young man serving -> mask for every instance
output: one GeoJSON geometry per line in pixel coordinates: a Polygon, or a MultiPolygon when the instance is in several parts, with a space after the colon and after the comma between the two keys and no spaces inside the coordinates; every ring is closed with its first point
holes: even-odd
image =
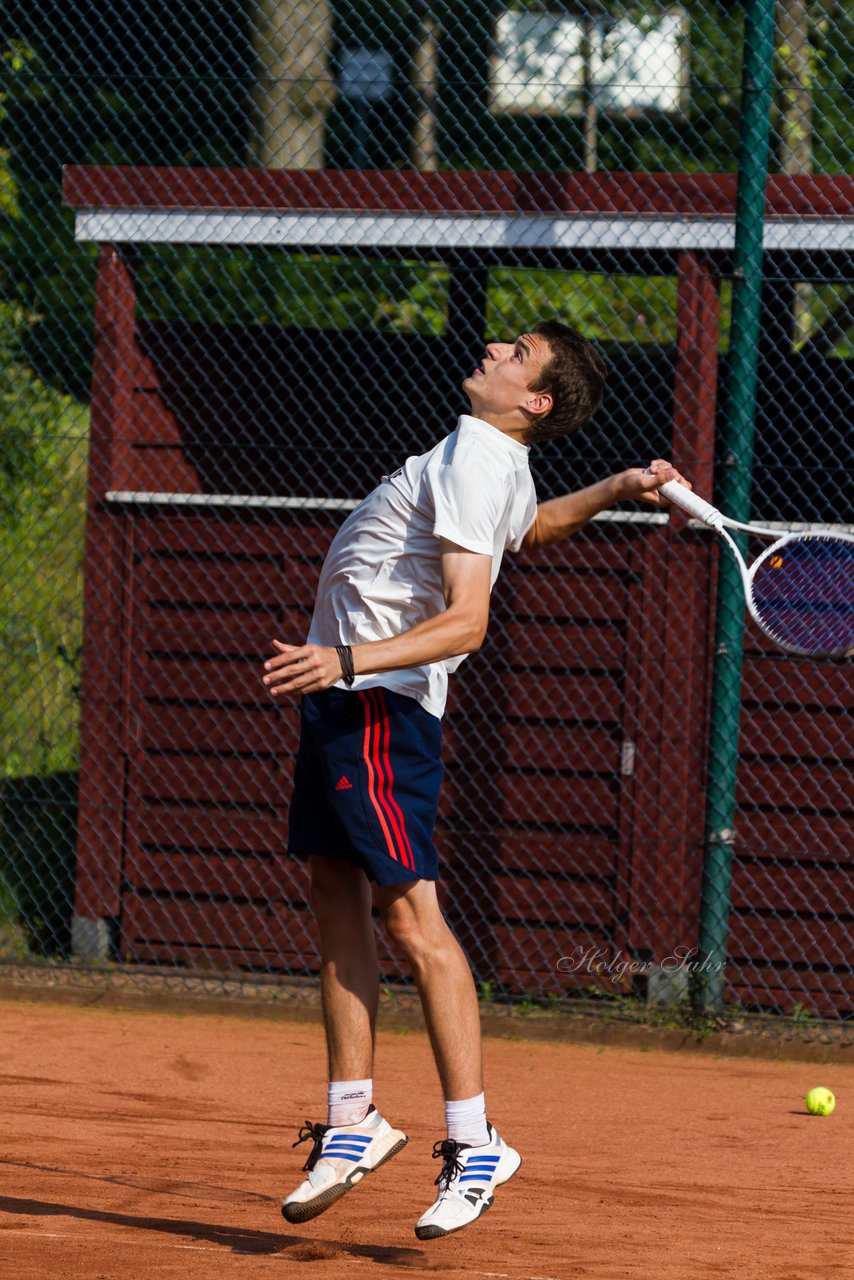
{"type": "Polygon", "coordinates": [[[301,696],[301,735],[290,815],[289,852],[310,859],[312,906],[320,932],[322,1000],[329,1068],[327,1123],[301,1128],[298,1141],[312,1141],[305,1181],[282,1202],[288,1222],[305,1222],[324,1211],[407,1142],[372,1106],[372,1075],[379,972],[371,910],[375,905],[415,976],[445,1101],[447,1136],[433,1148],[442,1162],[436,1199],[414,1226],[419,1239],[437,1238],[467,1226],[492,1205],[495,1189],[517,1172],[522,1160],[486,1119],[477,997],[469,964],[438,907],[438,861],[433,836],[441,774],[440,736],[449,673],[482,644],[488,621],[490,596],[505,550],[535,549],[567,538],[616,501],[640,498],[658,506],[660,485],[681,476],[664,460],[620,473],[584,489],[538,505],[528,465],[530,445],[566,434],[588,420],[602,400],[605,378],[604,361],[587,341],[566,326],[549,320],[510,343],[489,343],[479,367],[462,383],[472,410],[445,439],[389,476],[346,518],[331,546],[323,567],[307,644],[274,643],[276,652],[265,664],[264,682],[275,697],[301,696]]]}

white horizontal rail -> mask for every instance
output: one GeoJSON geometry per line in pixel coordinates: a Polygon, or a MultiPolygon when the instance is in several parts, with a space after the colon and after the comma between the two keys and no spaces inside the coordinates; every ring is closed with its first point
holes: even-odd
{"type": "Polygon", "coordinates": [[[225,508],[346,511],[353,510],[362,499],[326,498],[225,494],[204,494],[139,491],[109,491],[104,495],[107,502],[131,505],[191,506],[225,508]]]}
{"type": "MultiPolygon", "coordinates": [[[[274,510],[348,512],[360,505],[362,499],[264,495],[182,493],[168,492],[123,490],[106,492],[104,496],[106,502],[122,505],[252,509],[274,510]]],[[[660,525],[668,522],[669,514],[664,511],[617,511],[603,511],[592,518],[598,523],[660,525]]],[[[763,521],[763,528],[784,534],[788,532],[841,533],[854,534],[854,526],[840,523],[763,521]]],[[[693,530],[713,532],[704,522],[692,518],[688,524],[693,530]]]]}
{"type": "MultiPolygon", "coordinates": [[[[327,498],[225,494],[202,494],[141,491],[109,491],[104,495],[107,502],[121,505],[189,507],[308,511],[349,511],[356,508],[363,499],[327,498]]],[[[657,525],[667,523],[668,515],[664,512],[620,511],[605,511],[593,518],[601,523],[657,525]]]]}
{"type": "MultiPolygon", "coordinates": [[[[734,218],[647,217],[535,215],[312,212],[105,210],[92,209],[76,213],[75,238],[80,242],[290,246],[311,249],[362,248],[441,249],[636,249],[733,251],[735,243],[734,218]]],[[[764,243],[765,250],[854,251],[854,218],[770,218],[765,222],[764,243]]]]}

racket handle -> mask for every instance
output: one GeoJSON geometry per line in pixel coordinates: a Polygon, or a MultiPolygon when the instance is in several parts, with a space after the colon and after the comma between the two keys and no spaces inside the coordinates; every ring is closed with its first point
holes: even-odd
{"type": "Polygon", "coordinates": [[[724,522],[724,518],[721,512],[711,504],[695,494],[685,486],[674,480],[666,483],[660,487],[659,493],[665,498],[714,529],[720,528],[724,522]]]}

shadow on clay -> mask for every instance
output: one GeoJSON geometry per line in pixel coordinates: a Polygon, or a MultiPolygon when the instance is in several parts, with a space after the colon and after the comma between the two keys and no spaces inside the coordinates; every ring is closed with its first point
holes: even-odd
{"type": "Polygon", "coordinates": [[[284,1254],[293,1262],[314,1262],[348,1255],[352,1257],[373,1259],[377,1263],[403,1266],[420,1264],[425,1256],[423,1251],[415,1248],[353,1244],[329,1240],[313,1240],[279,1233],[251,1230],[188,1220],[146,1217],[38,1200],[0,1196],[0,1212],[41,1217],[65,1217],[187,1237],[227,1248],[237,1254],[271,1255],[284,1254]]]}

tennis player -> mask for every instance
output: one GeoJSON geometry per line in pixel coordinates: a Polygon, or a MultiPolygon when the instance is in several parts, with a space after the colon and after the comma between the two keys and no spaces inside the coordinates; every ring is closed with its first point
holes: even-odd
{"type": "Polygon", "coordinates": [[[587,488],[538,505],[528,465],[531,445],[572,432],[592,415],[603,398],[606,367],[593,346],[569,328],[549,320],[512,342],[488,343],[482,360],[463,384],[471,409],[449,436],[387,477],[343,522],[324,561],[307,644],[274,642],[275,654],[265,664],[264,682],[275,697],[301,696],[301,735],[290,814],[289,853],[310,859],[311,899],[322,946],[321,988],[329,1067],[327,1124],[306,1123],[297,1140],[313,1142],[305,1167],[307,1179],[283,1201],[283,1215],[291,1223],[312,1219],[403,1148],[408,1138],[384,1119],[373,1105],[374,1032],[380,983],[371,906],[377,907],[415,977],[445,1100],[446,1137],[433,1146],[441,1162],[436,1199],[414,1226],[420,1240],[444,1236],[474,1222],[493,1203],[494,1191],[517,1171],[522,1159],[486,1118],[477,994],[468,963],[437,902],[438,859],[433,837],[441,775],[440,738],[449,675],[485,638],[491,593],[505,550],[536,549],[569,537],[598,513],[627,498],[659,504],[659,485],[681,476],[663,460],[612,476],[587,488]]]}

